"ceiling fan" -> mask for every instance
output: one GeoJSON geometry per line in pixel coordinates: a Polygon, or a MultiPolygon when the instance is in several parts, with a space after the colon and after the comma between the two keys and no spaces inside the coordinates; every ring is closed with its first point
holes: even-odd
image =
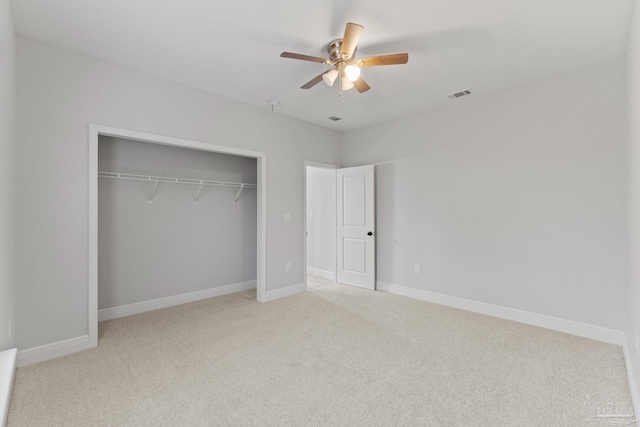
{"type": "Polygon", "coordinates": [[[370,57],[359,59],[355,57],[358,42],[364,29],[362,25],[347,22],[343,38],[331,41],[327,47],[329,59],[287,52],[282,52],[280,57],[316,62],[333,66],[332,70],[323,73],[301,86],[302,89],[308,89],[314,86],[323,79],[328,86],[332,86],[338,77],[341,91],[350,89],[354,87],[362,94],[371,88],[360,76],[360,68],[364,67],[401,64],[406,64],[408,60],[408,53],[402,53],[370,57]]]}

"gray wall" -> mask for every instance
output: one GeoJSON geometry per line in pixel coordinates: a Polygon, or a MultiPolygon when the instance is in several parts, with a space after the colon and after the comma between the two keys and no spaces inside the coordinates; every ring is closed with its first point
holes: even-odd
{"type": "Polygon", "coordinates": [[[344,135],[343,167],[376,163],[377,245],[377,280],[385,282],[620,330],[623,329],[626,270],[626,154],[624,124],[624,64],[611,63],[495,94],[463,100],[441,109],[374,126],[344,135]],[[413,264],[421,264],[422,274],[413,273],[413,264]]]}
{"type": "Polygon", "coordinates": [[[312,167],[307,167],[307,174],[307,267],[335,273],[336,263],[336,170],[312,167]]]}
{"type": "MultiPolygon", "coordinates": [[[[99,308],[103,309],[248,281],[256,280],[257,217],[256,190],[244,190],[237,202],[233,203],[237,189],[206,186],[195,205],[194,197],[198,195],[198,186],[192,185],[163,183],[158,186],[151,204],[148,200],[153,194],[153,185],[148,182],[101,178],[99,182],[99,225],[98,272],[99,308]]],[[[255,159],[100,136],[98,166],[100,171],[231,182],[256,183],[257,164],[255,159]]]]}
{"type": "MultiPolygon", "coordinates": [[[[636,337],[640,337],[640,7],[636,2],[634,10],[627,54],[628,104],[627,117],[628,121],[629,167],[629,278],[627,304],[626,334],[629,345],[630,359],[626,362],[631,364],[635,377],[635,384],[630,384],[637,389],[640,384],[640,357],[636,352],[636,337]]],[[[636,407],[636,413],[640,408],[636,407]]]]}
{"type": "Polygon", "coordinates": [[[12,319],[14,315],[14,207],[14,196],[15,122],[14,96],[15,92],[15,41],[12,15],[9,0],[0,0],[0,351],[14,347],[12,319]]]}
{"type": "Polygon", "coordinates": [[[88,124],[93,123],[253,150],[267,153],[267,284],[267,292],[304,282],[303,248],[304,160],[338,164],[340,157],[341,137],[339,133],[134,70],[18,36],[17,41],[17,78],[16,221],[16,334],[18,348],[23,349],[81,336],[87,334],[88,150],[88,124]],[[284,212],[292,213],[292,222],[283,222],[284,212]],[[285,272],[285,262],[291,262],[291,272],[285,272]]]}

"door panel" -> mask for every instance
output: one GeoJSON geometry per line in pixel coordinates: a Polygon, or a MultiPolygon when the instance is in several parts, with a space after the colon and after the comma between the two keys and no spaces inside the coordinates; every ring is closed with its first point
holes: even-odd
{"type": "Polygon", "coordinates": [[[366,240],[362,239],[344,238],[344,249],[343,253],[344,257],[344,262],[343,266],[345,271],[353,273],[366,273],[366,240]]]}
{"type": "Polygon", "coordinates": [[[343,199],[344,225],[352,227],[366,227],[366,208],[365,204],[366,186],[366,179],[364,175],[347,176],[349,175],[343,177],[343,194],[349,195],[343,199]]]}
{"type": "Polygon", "coordinates": [[[337,248],[337,281],[343,283],[370,289],[375,289],[375,209],[374,165],[340,169],[337,172],[337,248]]]}

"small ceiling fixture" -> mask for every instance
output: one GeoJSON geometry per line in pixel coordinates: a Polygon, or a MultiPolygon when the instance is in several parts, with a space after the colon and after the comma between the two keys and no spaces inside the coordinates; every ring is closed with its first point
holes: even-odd
{"type": "Polygon", "coordinates": [[[270,107],[272,112],[276,109],[275,108],[279,107],[280,105],[279,101],[275,100],[273,100],[269,102],[270,107]]]}
{"type": "Polygon", "coordinates": [[[328,118],[330,119],[328,120],[337,121],[343,120],[341,118],[336,116],[333,116],[328,118]]]}
{"type": "Polygon", "coordinates": [[[447,96],[451,99],[455,99],[466,96],[472,94],[471,90],[469,89],[465,89],[467,90],[460,91],[449,95],[447,96]]]}
{"type": "Polygon", "coordinates": [[[355,87],[360,93],[368,91],[371,87],[359,76],[362,67],[402,64],[408,63],[408,53],[394,54],[356,59],[355,54],[357,49],[357,45],[364,28],[361,24],[347,23],[343,38],[331,41],[327,47],[329,59],[287,52],[282,52],[281,57],[316,62],[335,67],[331,71],[324,72],[301,87],[307,90],[323,80],[328,86],[332,86],[339,76],[340,92],[355,87]]]}

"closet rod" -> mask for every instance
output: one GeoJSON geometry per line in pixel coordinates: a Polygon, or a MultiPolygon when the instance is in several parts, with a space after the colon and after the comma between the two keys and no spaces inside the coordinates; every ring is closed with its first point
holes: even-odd
{"type": "Polygon", "coordinates": [[[109,178],[133,180],[167,183],[189,184],[202,186],[207,185],[231,187],[240,187],[240,189],[247,188],[257,188],[257,184],[231,182],[215,181],[180,178],[153,176],[121,173],[109,172],[98,172],[98,176],[102,178],[109,178]]]}

